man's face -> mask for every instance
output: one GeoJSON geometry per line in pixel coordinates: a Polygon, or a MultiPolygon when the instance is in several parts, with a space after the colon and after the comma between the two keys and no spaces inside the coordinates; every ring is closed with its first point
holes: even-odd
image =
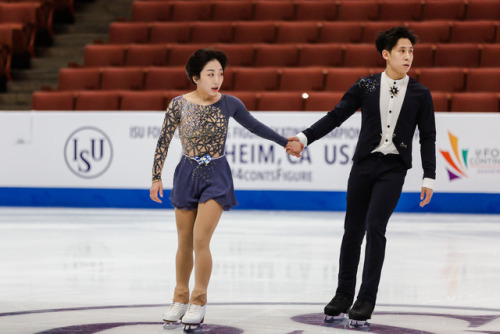
{"type": "Polygon", "coordinates": [[[406,38],[400,38],[397,43],[391,51],[383,50],[382,56],[387,60],[387,69],[391,73],[398,76],[404,76],[410,69],[412,64],[413,58],[413,46],[410,40],[406,38]]]}

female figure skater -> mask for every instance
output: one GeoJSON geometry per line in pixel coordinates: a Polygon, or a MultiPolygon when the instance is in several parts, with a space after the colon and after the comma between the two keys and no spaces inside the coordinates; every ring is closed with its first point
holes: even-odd
{"type": "Polygon", "coordinates": [[[158,194],[163,198],[163,188],[161,175],[170,142],[177,127],[182,146],[183,155],[175,170],[172,189],[170,197],[175,212],[178,235],[178,247],[176,257],[176,285],[171,306],[164,316],[164,322],[178,322],[181,318],[184,325],[198,325],[204,321],[207,299],[207,289],[212,269],[212,259],[209,246],[211,238],[221,216],[223,210],[229,210],[237,204],[230,167],[224,155],[229,118],[232,117],[245,128],[261,137],[275,142],[291,151],[299,151],[303,148],[299,142],[291,142],[254,118],[239,99],[219,92],[223,81],[227,58],[223,52],[209,48],[197,50],[187,61],[186,72],[190,80],[196,87],[195,91],[173,98],[167,109],[155,152],[150,196],[152,200],[161,203],[158,194]],[[194,263],[195,281],[193,291],[189,292],[189,282],[194,263]]]}

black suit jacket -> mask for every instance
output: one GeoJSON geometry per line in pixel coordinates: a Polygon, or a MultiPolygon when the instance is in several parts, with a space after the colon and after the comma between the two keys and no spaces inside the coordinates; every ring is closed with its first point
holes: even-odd
{"type": "MultiPolygon", "coordinates": [[[[359,138],[353,158],[355,162],[360,161],[367,157],[380,143],[382,132],[379,103],[380,99],[380,87],[381,73],[375,75],[361,78],[347,91],[334,109],[303,132],[307,137],[308,145],[321,138],[340,125],[361,107],[362,123],[359,138]]],[[[412,144],[416,127],[419,128],[422,165],[424,172],[424,177],[435,179],[436,160],[435,153],[435,143],[436,135],[433,102],[429,89],[410,77],[405,96],[393,136],[393,142],[408,169],[412,168],[412,144]]]]}

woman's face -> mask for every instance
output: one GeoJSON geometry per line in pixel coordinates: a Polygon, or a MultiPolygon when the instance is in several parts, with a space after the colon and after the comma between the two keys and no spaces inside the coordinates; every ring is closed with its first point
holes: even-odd
{"type": "Polygon", "coordinates": [[[210,61],[205,65],[200,74],[200,78],[194,82],[197,84],[197,90],[201,90],[205,94],[211,96],[216,96],[223,82],[224,78],[224,71],[221,64],[218,60],[215,59],[210,61]]]}

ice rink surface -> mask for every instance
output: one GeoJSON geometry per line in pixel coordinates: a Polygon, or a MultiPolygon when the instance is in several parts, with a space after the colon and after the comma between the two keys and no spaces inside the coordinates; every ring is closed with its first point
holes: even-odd
{"type": "MultiPolygon", "coordinates": [[[[145,210],[0,208],[0,333],[83,333],[183,333],[182,327],[166,331],[162,326],[162,316],[171,301],[175,281],[174,262],[177,241],[173,210],[145,210]]],[[[204,325],[198,333],[277,333],[288,334],[323,333],[340,333],[354,330],[341,323],[333,327],[323,322],[323,307],[334,295],[344,214],[340,212],[295,212],[243,211],[235,210],[224,213],[212,240],[213,271],[208,293],[209,301],[204,325]]],[[[500,333],[500,215],[409,214],[395,213],[388,225],[386,258],[376,308],[367,331],[375,333],[500,333]]]]}

